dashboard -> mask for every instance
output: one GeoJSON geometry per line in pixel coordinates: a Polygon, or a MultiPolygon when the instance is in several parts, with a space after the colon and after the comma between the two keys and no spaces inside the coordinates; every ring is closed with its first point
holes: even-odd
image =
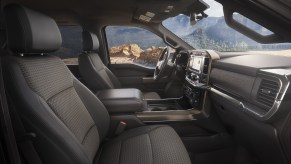
{"type": "Polygon", "coordinates": [[[192,107],[203,110],[203,105],[205,102],[205,94],[208,92],[224,98],[227,101],[237,106],[237,109],[260,121],[270,121],[275,119],[286,112],[289,105],[291,105],[287,99],[290,92],[289,86],[291,75],[291,58],[282,56],[249,54],[243,55],[235,55],[228,57],[220,58],[222,55],[215,51],[203,50],[191,50],[189,51],[183,51],[179,53],[188,55],[184,88],[184,94],[188,99],[192,107]]]}
{"type": "Polygon", "coordinates": [[[210,77],[212,88],[212,92],[219,96],[223,97],[237,106],[239,110],[260,121],[270,121],[278,119],[288,111],[290,103],[288,96],[290,92],[289,86],[291,74],[291,58],[282,56],[268,55],[245,55],[243,56],[238,56],[219,60],[213,63],[210,77]]]}
{"type": "Polygon", "coordinates": [[[291,134],[290,130],[291,124],[291,91],[290,87],[291,75],[291,57],[280,56],[264,54],[258,54],[245,52],[231,53],[224,53],[206,50],[192,50],[179,52],[188,56],[184,88],[184,95],[188,100],[192,107],[201,111],[209,116],[214,113],[219,117],[229,132],[234,135],[236,139],[243,143],[248,149],[256,153],[259,158],[266,164],[281,163],[283,164],[291,162],[291,134]]]}

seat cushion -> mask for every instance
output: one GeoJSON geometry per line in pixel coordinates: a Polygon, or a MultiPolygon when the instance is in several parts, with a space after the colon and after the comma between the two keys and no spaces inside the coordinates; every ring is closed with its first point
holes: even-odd
{"type": "Polygon", "coordinates": [[[145,92],[143,93],[144,99],[161,99],[161,98],[158,93],[154,92],[145,92]]]}
{"type": "Polygon", "coordinates": [[[96,160],[95,163],[102,164],[191,164],[189,156],[181,140],[175,131],[171,127],[163,125],[157,125],[153,126],[145,126],[126,131],[121,135],[105,144],[102,149],[99,160],[96,160]]]}

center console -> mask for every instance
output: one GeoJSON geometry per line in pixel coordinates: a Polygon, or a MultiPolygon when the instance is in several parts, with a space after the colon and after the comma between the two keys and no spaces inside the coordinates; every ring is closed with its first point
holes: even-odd
{"type": "Polygon", "coordinates": [[[200,51],[195,50],[186,52],[190,55],[188,62],[186,75],[185,80],[186,81],[184,85],[184,94],[187,98],[190,104],[193,108],[202,109],[202,105],[205,92],[208,88],[208,75],[210,67],[210,58],[207,52],[208,51],[200,51]]]}
{"type": "Polygon", "coordinates": [[[158,122],[181,121],[191,121],[203,118],[208,117],[209,112],[208,111],[209,107],[207,92],[211,88],[208,86],[209,78],[209,74],[211,67],[211,62],[219,57],[214,51],[198,50],[192,50],[188,51],[183,51],[179,53],[184,56],[188,56],[188,63],[187,61],[185,80],[183,87],[183,97],[175,99],[166,99],[150,101],[147,102],[150,109],[147,111],[135,113],[137,117],[144,122],[158,122]]]}
{"type": "Polygon", "coordinates": [[[115,135],[126,129],[129,129],[141,126],[145,124],[149,124],[164,123],[169,124],[182,123],[203,120],[209,116],[210,106],[208,99],[208,90],[210,89],[208,85],[209,79],[209,73],[211,69],[211,64],[213,60],[219,59],[219,55],[215,51],[203,50],[190,50],[188,51],[180,51],[177,56],[183,56],[184,58],[183,62],[177,64],[183,72],[183,76],[180,78],[184,78],[183,91],[183,96],[180,98],[171,98],[155,100],[145,100],[140,90],[136,89],[110,89],[101,91],[95,94],[103,103],[106,107],[111,117],[109,136],[115,135]]]}
{"type": "Polygon", "coordinates": [[[209,74],[211,67],[211,62],[219,57],[214,51],[198,50],[191,50],[187,51],[183,51],[178,55],[187,56],[186,60],[183,63],[183,68],[185,75],[183,90],[183,96],[180,98],[173,98],[154,100],[144,100],[141,92],[136,89],[111,89],[102,91],[96,94],[98,98],[102,101],[109,111],[111,118],[111,125],[113,130],[120,125],[120,122],[126,122],[128,129],[146,124],[150,124],[158,122],[184,122],[203,119],[209,116],[209,112],[207,112],[209,108],[207,92],[210,89],[208,85],[209,78],[209,74]]]}

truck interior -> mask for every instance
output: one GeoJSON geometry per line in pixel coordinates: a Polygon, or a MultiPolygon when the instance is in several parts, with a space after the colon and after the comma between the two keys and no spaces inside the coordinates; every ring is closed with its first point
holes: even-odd
{"type": "Polygon", "coordinates": [[[7,164],[211,164],[291,164],[291,84],[291,0],[122,0],[108,0],[104,1],[90,0],[0,0],[1,11],[0,16],[0,100],[1,104],[0,117],[0,163],[7,164]]]}

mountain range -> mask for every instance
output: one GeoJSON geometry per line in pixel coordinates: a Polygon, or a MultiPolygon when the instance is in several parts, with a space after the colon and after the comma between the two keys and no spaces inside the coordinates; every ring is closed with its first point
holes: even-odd
{"type": "MultiPolygon", "coordinates": [[[[162,23],[165,27],[184,40],[188,43],[195,48],[210,49],[214,49],[220,51],[233,51],[256,50],[270,50],[291,49],[291,43],[279,44],[261,44],[249,38],[229,27],[226,23],[223,17],[209,17],[198,21],[195,25],[191,26],[189,22],[190,22],[190,18],[184,15],[178,15],[178,16],[169,18],[162,23]]],[[[106,28],[106,32],[108,40],[109,47],[117,46],[121,44],[125,44],[134,43],[138,44],[140,47],[145,48],[152,46],[159,46],[164,45],[162,40],[158,37],[150,32],[149,31],[134,27],[110,26],[106,28]]],[[[262,35],[267,35],[272,34],[272,32],[263,27],[247,18],[235,13],[234,18],[235,20],[262,35]]]]}

